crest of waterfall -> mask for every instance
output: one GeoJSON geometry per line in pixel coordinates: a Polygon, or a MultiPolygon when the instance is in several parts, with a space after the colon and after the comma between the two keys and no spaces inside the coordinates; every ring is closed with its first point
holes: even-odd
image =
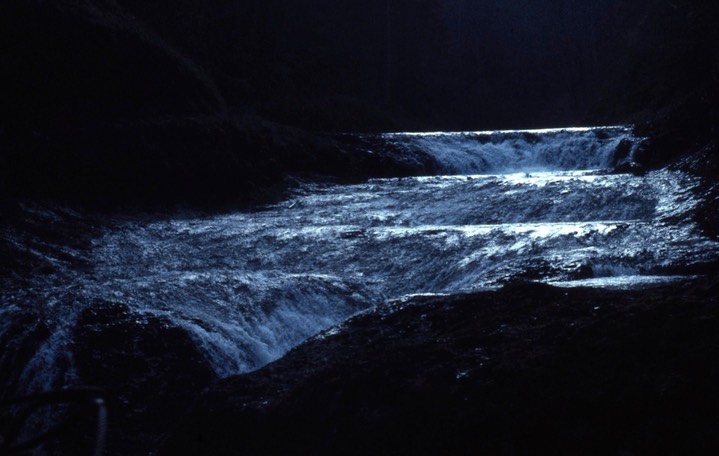
{"type": "Polygon", "coordinates": [[[634,137],[629,127],[605,127],[531,130],[475,132],[395,133],[380,135],[386,145],[407,155],[428,155],[435,163],[439,174],[491,174],[521,172],[581,170],[608,168],[630,160],[642,140],[634,137]]]}

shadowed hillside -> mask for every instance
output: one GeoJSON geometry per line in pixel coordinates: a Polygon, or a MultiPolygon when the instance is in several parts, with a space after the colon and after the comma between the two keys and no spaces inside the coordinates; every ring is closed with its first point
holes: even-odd
{"type": "MultiPolygon", "coordinates": [[[[702,2],[628,2],[609,0],[588,4],[566,0],[547,3],[446,0],[376,0],[364,2],[318,0],[253,2],[184,0],[169,7],[128,0],[64,0],[53,2],[9,0],[0,5],[0,72],[4,87],[0,101],[0,188],[6,197],[49,198],[109,207],[119,204],[202,203],[260,199],[266,188],[281,185],[282,174],[299,171],[328,175],[348,174],[339,163],[353,151],[352,144],[336,144],[279,125],[291,125],[316,130],[358,131],[438,128],[451,130],[635,122],[653,142],[638,158],[652,167],[716,141],[717,67],[715,8],[702,2]],[[295,158],[278,144],[301,144],[295,158]]],[[[358,176],[377,175],[371,167],[354,173],[358,176]]]]}

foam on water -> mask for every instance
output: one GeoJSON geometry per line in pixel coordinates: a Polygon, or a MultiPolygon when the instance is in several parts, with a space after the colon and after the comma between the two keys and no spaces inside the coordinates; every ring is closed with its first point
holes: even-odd
{"type": "Polygon", "coordinates": [[[567,288],[590,287],[596,287],[616,289],[634,289],[649,285],[657,285],[668,284],[694,278],[693,276],[665,276],[643,275],[620,275],[618,276],[600,277],[596,278],[567,281],[551,281],[547,283],[555,286],[567,288]]]}
{"type": "Polygon", "coordinates": [[[530,172],[608,168],[623,160],[630,160],[640,141],[633,137],[630,129],[626,127],[596,127],[592,128],[580,128],[475,132],[397,133],[385,134],[381,137],[391,146],[407,155],[418,154],[428,154],[438,166],[440,173],[453,174],[530,172]],[[620,146],[624,144],[625,150],[620,146]]]}

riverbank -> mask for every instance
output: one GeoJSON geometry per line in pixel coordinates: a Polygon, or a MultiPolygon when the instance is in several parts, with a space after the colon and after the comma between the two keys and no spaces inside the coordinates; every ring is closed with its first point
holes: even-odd
{"type": "Polygon", "coordinates": [[[418,298],[386,305],[317,336],[258,372],[222,380],[204,394],[184,424],[167,443],[163,454],[245,454],[249,455],[398,454],[416,455],[447,454],[712,454],[719,446],[719,397],[714,386],[719,379],[719,321],[717,295],[719,281],[714,277],[642,290],[566,289],[527,283],[511,284],[498,291],[442,298],[418,298]]]}
{"type": "Polygon", "coordinates": [[[289,187],[287,176],[312,176],[349,182],[369,177],[400,176],[417,172],[397,157],[356,148],[342,142],[339,138],[272,123],[256,117],[214,116],[170,118],[164,120],[114,124],[80,128],[60,128],[36,132],[0,134],[0,200],[32,200],[84,208],[96,211],[163,210],[181,207],[209,210],[246,207],[278,200],[289,187]]]}

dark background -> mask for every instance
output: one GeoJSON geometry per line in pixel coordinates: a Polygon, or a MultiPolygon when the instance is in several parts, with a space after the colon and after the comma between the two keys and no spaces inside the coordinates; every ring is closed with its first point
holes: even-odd
{"type": "MultiPolygon", "coordinates": [[[[716,5],[700,0],[550,0],[542,1],[516,0],[180,0],[169,3],[132,0],[5,0],[0,7],[0,75],[3,84],[0,102],[0,189],[5,194],[87,200],[88,187],[102,201],[136,202],[143,195],[158,195],[158,200],[223,199],[223,195],[250,194],[296,169],[277,150],[279,144],[295,141],[298,133],[287,126],[318,132],[493,129],[629,123],[659,125],[668,121],[680,130],[679,139],[659,147],[659,156],[672,155],[667,149],[686,149],[716,136],[717,79],[719,64],[716,5]]],[[[311,152],[295,146],[297,162],[311,160],[311,152]]],[[[330,175],[339,171],[319,163],[312,171],[330,175]]]]}

